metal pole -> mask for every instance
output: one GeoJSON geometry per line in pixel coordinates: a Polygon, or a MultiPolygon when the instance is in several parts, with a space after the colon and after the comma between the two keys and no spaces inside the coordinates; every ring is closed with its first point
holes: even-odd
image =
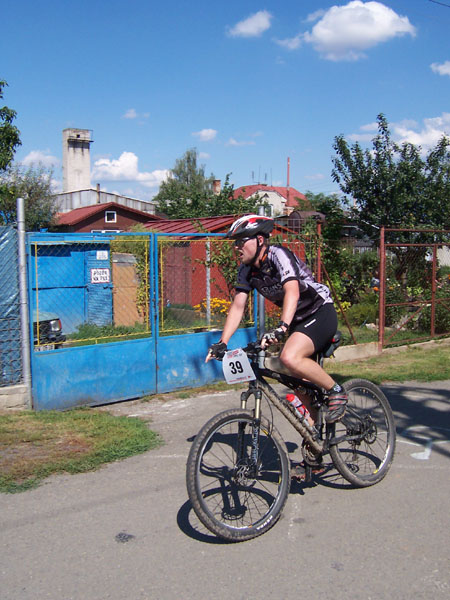
{"type": "MultiPolygon", "coordinates": [[[[260,294],[258,294],[258,307],[259,335],[258,333],[260,339],[265,332],[265,298],[260,294]]],[[[258,214],[264,216],[265,212],[264,206],[260,205],[258,210],[258,214]]]]}
{"type": "Polygon", "coordinates": [[[436,300],[437,278],[437,245],[433,243],[433,252],[432,273],[431,306],[431,337],[434,338],[435,336],[435,330],[436,308],[436,300]]]}
{"type": "Polygon", "coordinates": [[[210,242],[208,239],[206,242],[206,317],[207,325],[210,326],[211,322],[211,271],[210,267],[211,261],[210,242]]]}
{"type": "Polygon", "coordinates": [[[28,304],[27,285],[26,252],[25,243],[25,217],[24,202],[23,198],[17,198],[17,205],[18,241],[19,267],[20,312],[21,318],[21,346],[22,362],[23,382],[26,388],[27,400],[27,407],[32,409],[31,380],[30,345],[29,312],[28,304]]]}
{"type": "Polygon", "coordinates": [[[380,243],[379,248],[380,256],[379,279],[380,283],[379,288],[379,331],[378,352],[382,353],[384,344],[385,326],[386,290],[386,254],[385,233],[385,229],[383,226],[380,231],[380,243]]]}

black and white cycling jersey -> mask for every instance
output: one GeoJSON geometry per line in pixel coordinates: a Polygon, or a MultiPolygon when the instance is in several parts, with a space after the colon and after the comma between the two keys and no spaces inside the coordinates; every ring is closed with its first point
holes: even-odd
{"type": "Polygon", "coordinates": [[[282,306],[284,297],[283,284],[290,280],[298,280],[300,295],[294,321],[301,321],[318,310],[323,304],[332,303],[332,299],[328,287],[315,281],[311,271],[306,264],[302,261],[287,248],[276,245],[271,245],[258,268],[242,264],[239,269],[235,289],[239,291],[248,292],[254,288],[266,298],[278,306],[282,306]]]}

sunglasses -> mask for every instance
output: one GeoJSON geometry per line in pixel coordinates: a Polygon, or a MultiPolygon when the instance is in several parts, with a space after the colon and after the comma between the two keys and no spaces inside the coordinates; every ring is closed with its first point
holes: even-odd
{"type": "Polygon", "coordinates": [[[246,242],[254,238],[250,237],[246,237],[238,240],[236,240],[234,244],[235,248],[242,249],[246,242]]]}

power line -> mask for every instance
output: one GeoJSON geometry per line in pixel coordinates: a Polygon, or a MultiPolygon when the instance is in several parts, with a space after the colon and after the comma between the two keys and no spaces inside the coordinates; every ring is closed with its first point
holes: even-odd
{"type": "Polygon", "coordinates": [[[430,2],[435,3],[442,6],[450,8],[450,5],[446,3],[441,2],[437,0],[429,0],[430,2]]]}

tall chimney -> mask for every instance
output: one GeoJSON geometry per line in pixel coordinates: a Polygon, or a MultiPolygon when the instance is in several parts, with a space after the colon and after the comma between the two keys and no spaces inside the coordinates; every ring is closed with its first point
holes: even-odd
{"type": "Polygon", "coordinates": [[[91,188],[90,171],[90,145],[93,140],[91,138],[91,130],[67,128],[63,132],[63,192],[77,191],[91,188]]]}

